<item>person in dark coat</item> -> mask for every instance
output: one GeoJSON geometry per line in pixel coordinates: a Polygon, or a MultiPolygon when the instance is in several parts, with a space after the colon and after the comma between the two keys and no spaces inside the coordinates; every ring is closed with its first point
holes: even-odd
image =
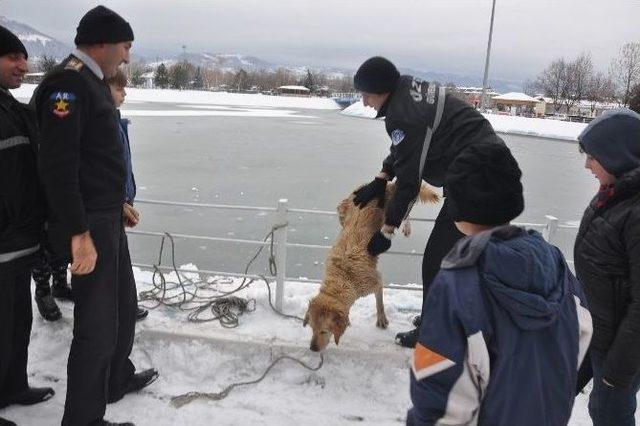
{"type": "Polygon", "coordinates": [[[640,115],[628,109],[617,109],[606,112],[590,123],[579,136],[580,149],[587,155],[585,167],[593,173],[600,185],[600,189],[587,208],[581,222],[574,249],[576,274],[584,286],[593,321],[594,332],[589,355],[591,364],[582,366],[587,369],[590,365],[594,381],[589,403],[589,412],[595,426],[621,426],[634,425],[638,391],[640,390],[640,115]]]}
{"type": "MultiPolygon", "coordinates": [[[[7,29],[0,25],[0,293],[0,409],[13,404],[28,405],[45,401],[54,395],[52,388],[33,388],[28,385],[27,371],[28,349],[32,323],[30,272],[37,253],[44,224],[44,201],[39,183],[36,162],[37,136],[33,111],[13,97],[8,90],[18,88],[28,70],[27,65],[28,53],[21,41],[7,29]]],[[[11,421],[0,418],[0,425],[16,425],[11,421]]]]}
{"type": "MultiPolygon", "coordinates": [[[[140,217],[139,213],[134,207],[134,203],[136,195],[136,188],[135,179],[132,167],[132,161],[128,127],[130,123],[128,119],[122,117],[119,109],[124,102],[126,95],[127,78],[121,70],[118,70],[113,77],[106,79],[109,86],[115,106],[118,111],[119,134],[122,144],[127,178],[125,185],[125,202],[123,205],[123,215],[126,227],[134,227],[139,223],[140,217]]],[[[148,310],[138,307],[136,315],[136,320],[142,320],[148,316],[148,310]]]]}
{"type": "Polygon", "coordinates": [[[588,348],[592,332],[592,323],[581,286],[558,248],[547,243],[539,233],[510,225],[510,221],[522,212],[524,205],[520,169],[506,146],[474,144],[462,151],[450,167],[444,184],[449,196],[449,214],[460,231],[466,235],[445,258],[432,286],[424,309],[428,320],[422,322],[419,340],[414,351],[411,373],[411,397],[413,405],[407,416],[407,426],[460,425],[503,426],[566,426],[571,415],[578,368],[588,348]]]}
{"type": "MultiPolygon", "coordinates": [[[[373,57],[363,63],[354,76],[354,87],[362,93],[363,103],[375,109],[378,117],[385,117],[386,130],[391,140],[390,153],[383,162],[381,171],[372,182],[357,191],[354,202],[362,207],[372,200],[383,203],[387,180],[396,179],[396,194],[386,207],[386,217],[384,227],[372,237],[368,248],[371,255],[378,255],[389,249],[395,231],[407,216],[418,193],[423,180],[436,187],[442,187],[447,169],[455,158],[466,146],[482,142],[503,144],[502,140],[496,135],[490,123],[472,106],[445,91],[439,84],[427,82],[415,77],[400,74],[393,63],[383,57],[373,57]]],[[[423,308],[432,281],[439,270],[442,259],[462,236],[448,215],[446,194],[445,190],[445,201],[437,218],[425,249],[422,267],[423,293],[423,308]]],[[[418,328],[396,336],[396,343],[406,347],[414,347],[417,340],[418,328]]],[[[413,325],[419,325],[420,321],[417,317],[413,325]]]]}
{"type": "Polygon", "coordinates": [[[115,106],[109,88],[104,79],[113,76],[121,64],[129,61],[131,47],[134,36],[130,25],[120,16],[104,6],[99,6],[86,13],[79,23],[75,40],[77,49],[55,69],[47,75],[34,94],[40,133],[39,161],[41,176],[49,205],[48,232],[50,241],[57,253],[71,259],[72,284],[74,303],[74,329],[67,370],[68,376],[63,425],[109,424],[104,418],[107,403],[112,403],[151,384],[159,376],[155,368],[136,373],[130,356],[134,341],[137,300],[124,227],[123,208],[125,193],[126,171],[115,106]]]}

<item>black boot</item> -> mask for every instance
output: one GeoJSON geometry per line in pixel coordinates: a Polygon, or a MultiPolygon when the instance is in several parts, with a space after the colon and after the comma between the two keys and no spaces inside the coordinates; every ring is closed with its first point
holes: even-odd
{"type": "Polygon", "coordinates": [[[133,376],[127,385],[122,395],[112,396],[108,397],[108,403],[116,402],[123,398],[126,394],[135,392],[139,391],[153,383],[159,376],[159,372],[155,369],[151,368],[135,374],[133,376]]]}
{"type": "Polygon", "coordinates": [[[52,293],[55,298],[66,300],[73,301],[72,295],[72,291],[67,282],[67,262],[59,262],[53,266],[53,278],[52,293]]]}
{"type": "Polygon", "coordinates": [[[413,318],[412,323],[416,328],[420,328],[422,320],[422,319],[421,315],[418,315],[413,318]]]}
{"type": "Polygon", "coordinates": [[[57,321],[62,317],[61,313],[51,293],[48,283],[40,283],[36,282],[35,300],[41,317],[47,321],[57,321]]]}
{"type": "Polygon", "coordinates": [[[130,422],[122,422],[124,423],[117,422],[113,422],[107,421],[103,419],[102,422],[101,424],[100,422],[100,426],[135,426],[134,423],[130,422]]]}
{"type": "Polygon", "coordinates": [[[9,420],[5,419],[1,417],[0,418],[0,426],[17,426],[16,423],[13,422],[9,420]]]}
{"type": "Polygon", "coordinates": [[[17,395],[8,398],[8,399],[0,401],[0,409],[14,404],[21,405],[32,405],[46,401],[53,397],[56,394],[52,388],[40,388],[30,387],[21,393],[17,395]]]}
{"type": "Polygon", "coordinates": [[[417,343],[419,335],[419,328],[415,328],[415,329],[405,332],[398,333],[395,338],[395,343],[403,347],[413,349],[417,343]]]}
{"type": "Polygon", "coordinates": [[[137,310],[136,317],[136,321],[140,321],[144,319],[148,316],[148,310],[138,307],[137,310]]]}

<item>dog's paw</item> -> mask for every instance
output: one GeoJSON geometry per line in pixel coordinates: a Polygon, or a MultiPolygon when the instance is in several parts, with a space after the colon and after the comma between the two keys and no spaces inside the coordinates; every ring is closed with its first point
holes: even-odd
{"type": "Polygon", "coordinates": [[[376,326],[379,328],[384,329],[385,329],[388,327],[389,323],[388,319],[384,315],[377,318],[376,326]]]}
{"type": "Polygon", "coordinates": [[[410,236],[412,231],[411,228],[411,223],[408,219],[404,221],[402,227],[402,232],[405,237],[409,237],[410,236]]]}

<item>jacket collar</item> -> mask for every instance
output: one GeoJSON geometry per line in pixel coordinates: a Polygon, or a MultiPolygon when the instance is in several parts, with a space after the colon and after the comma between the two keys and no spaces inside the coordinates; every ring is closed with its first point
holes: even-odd
{"type": "Polygon", "coordinates": [[[6,107],[8,107],[13,103],[15,102],[15,98],[13,96],[7,89],[0,87],[0,104],[6,107]]]}
{"type": "Polygon", "coordinates": [[[71,54],[74,56],[85,64],[100,80],[104,80],[104,75],[100,67],[94,59],[85,53],[78,49],[77,49],[71,54]]]}

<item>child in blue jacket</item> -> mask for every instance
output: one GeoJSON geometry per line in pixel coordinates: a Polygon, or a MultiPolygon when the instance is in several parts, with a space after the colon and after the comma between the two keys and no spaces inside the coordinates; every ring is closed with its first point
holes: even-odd
{"type": "Polygon", "coordinates": [[[478,144],[467,147],[452,163],[445,181],[449,212],[459,230],[466,235],[445,258],[428,297],[418,343],[414,351],[411,373],[411,396],[414,407],[408,412],[407,426],[423,426],[440,424],[455,425],[526,426],[558,426],[567,424],[572,412],[578,368],[586,352],[592,333],[591,319],[580,284],[570,271],[559,249],[547,243],[539,233],[508,225],[524,210],[520,168],[507,147],[497,144],[478,144]]]}

